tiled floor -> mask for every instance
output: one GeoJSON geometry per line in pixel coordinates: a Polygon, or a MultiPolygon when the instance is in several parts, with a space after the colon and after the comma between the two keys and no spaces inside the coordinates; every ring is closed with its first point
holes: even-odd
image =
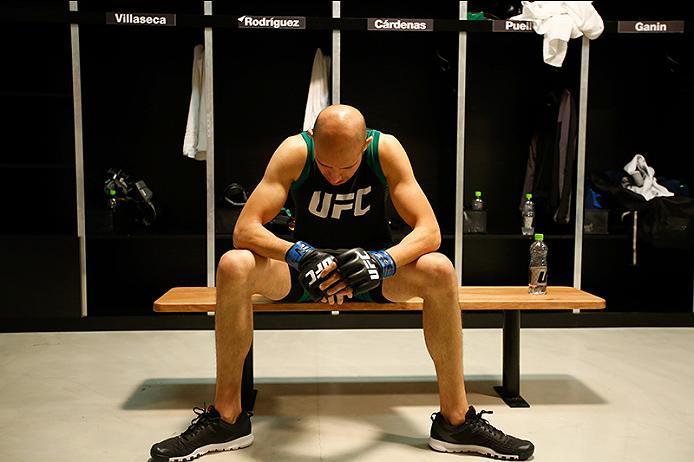
{"type": "MultiPolygon", "coordinates": [[[[501,330],[465,330],[465,364],[469,399],[476,407],[495,411],[489,420],[508,433],[532,440],[537,447],[534,460],[557,462],[694,461],[694,329],[591,329],[522,330],[522,394],[531,404],[530,409],[509,409],[491,389],[501,378],[501,330]]],[[[150,445],[185,429],[194,415],[190,409],[212,400],[214,389],[214,333],[199,332],[116,332],[36,334],[0,334],[0,462],[147,461],[150,445]]],[[[253,425],[256,443],[245,450],[203,456],[201,462],[243,461],[441,461],[484,460],[478,457],[435,453],[425,445],[430,425],[429,415],[438,409],[434,371],[419,330],[261,331],[255,335],[256,379],[259,395],[253,425]]]]}

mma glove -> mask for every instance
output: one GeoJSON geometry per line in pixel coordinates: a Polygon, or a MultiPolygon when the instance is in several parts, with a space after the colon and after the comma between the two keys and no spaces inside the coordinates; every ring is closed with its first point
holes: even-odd
{"type": "Polygon", "coordinates": [[[361,248],[353,248],[342,253],[336,257],[337,267],[343,279],[353,291],[353,295],[361,294],[369,291],[379,286],[384,279],[394,275],[396,270],[396,265],[390,254],[384,250],[374,251],[366,251],[361,248]]]}
{"type": "Polygon", "coordinates": [[[332,263],[335,259],[332,255],[318,250],[312,246],[302,241],[298,241],[288,250],[285,256],[285,260],[290,267],[298,271],[299,275],[298,279],[302,286],[314,301],[318,301],[327,296],[327,291],[330,287],[326,287],[325,291],[320,289],[320,284],[328,278],[321,274],[324,269],[332,263]]]}

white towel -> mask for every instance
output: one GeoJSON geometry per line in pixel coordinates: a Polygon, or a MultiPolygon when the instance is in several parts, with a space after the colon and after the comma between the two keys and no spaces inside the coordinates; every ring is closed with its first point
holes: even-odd
{"type": "Polygon", "coordinates": [[[307,130],[313,128],[316,118],[322,109],[330,105],[330,98],[329,94],[330,90],[329,85],[330,56],[324,56],[321,50],[317,49],[314,57],[308,94],[303,125],[303,130],[307,130]]]}
{"type": "Polygon", "coordinates": [[[205,160],[206,156],[208,124],[205,97],[207,86],[204,71],[204,49],[203,45],[197,45],[194,49],[194,54],[192,74],[192,82],[191,97],[183,145],[183,153],[185,156],[199,160],[205,160]]]}
{"type": "Polygon", "coordinates": [[[560,68],[565,58],[568,47],[568,41],[584,35],[592,40],[598,38],[604,30],[604,22],[593,6],[591,1],[522,1],[523,13],[510,19],[532,21],[536,33],[544,36],[543,45],[543,58],[545,63],[560,68]]]}
{"type": "Polygon", "coordinates": [[[637,154],[623,169],[631,176],[634,181],[635,185],[626,185],[625,187],[630,190],[644,196],[646,200],[650,200],[656,197],[669,197],[675,195],[663,186],[658,184],[655,177],[655,172],[653,168],[648,166],[643,155],[637,154]]]}

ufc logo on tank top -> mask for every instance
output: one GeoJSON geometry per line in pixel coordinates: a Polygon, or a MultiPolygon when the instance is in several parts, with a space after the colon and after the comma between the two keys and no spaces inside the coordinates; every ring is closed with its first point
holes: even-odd
{"type": "Polygon", "coordinates": [[[311,214],[321,218],[326,218],[329,216],[333,219],[339,220],[343,212],[351,212],[355,216],[361,216],[366,214],[371,208],[370,204],[365,204],[365,196],[371,192],[371,186],[358,189],[356,193],[338,194],[327,193],[320,191],[314,191],[308,207],[311,214]]]}

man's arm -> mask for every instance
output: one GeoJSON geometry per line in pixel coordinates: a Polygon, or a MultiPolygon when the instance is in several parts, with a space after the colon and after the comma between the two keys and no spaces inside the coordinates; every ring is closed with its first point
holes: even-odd
{"type": "Polygon", "coordinates": [[[280,261],[284,261],[286,253],[293,243],[279,238],[263,226],[274,218],[285,204],[292,182],[297,179],[300,175],[306,160],[306,146],[300,135],[288,137],[283,141],[272,156],[261,181],[248,199],[239,216],[233,234],[234,248],[250,250],[257,254],[280,261]]]}
{"type": "Polygon", "coordinates": [[[400,142],[392,135],[381,134],[378,150],[381,166],[389,186],[392,201],[398,213],[413,230],[399,243],[387,250],[392,257],[398,267],[408,264],[423,255],[434,251],[439,248],[441,241],[440,229],[431,205],[416,180],[408,157],[400,142]]]}

